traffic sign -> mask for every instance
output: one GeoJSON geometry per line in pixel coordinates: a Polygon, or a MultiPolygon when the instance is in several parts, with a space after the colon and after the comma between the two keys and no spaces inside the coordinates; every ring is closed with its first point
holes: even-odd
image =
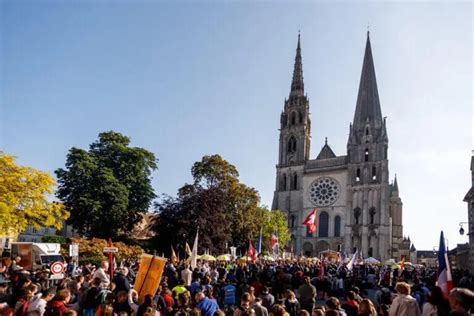
{"type": "Polygon", "coordinates": [[[78,257],[79,255],[79,245],[77,244],[70,244],[69,247],[69,256],[72,257],[78,257]]]}
{"type": "Polygon", "coordinates": [[[56,261],[52,263],[50,267],[50,270],[52,274],[60,274],[64,272],[64,265],[63,263],[59,261],[56,261]]]}
{"type": "Polygon", "coordinates": [[[64,273],[60,273],[58,274],[52,274],[50,277],[51,280],[59,280],[64,278],[64,273]]]}
{"type": "Polygon", "coordinates": [[[104,247],[103,250],[104,253],[116,253],[118,252],[118,248],[116,247],[104,247]]]}

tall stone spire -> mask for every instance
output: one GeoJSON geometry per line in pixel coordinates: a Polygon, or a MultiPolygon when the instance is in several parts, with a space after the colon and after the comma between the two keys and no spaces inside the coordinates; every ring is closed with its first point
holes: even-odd
{"type": "Polygon", "coordinates": [[[372,128],[380,128],[382,125],[382,119],[381,110],[377,86],[375,71],[370,42],[369,32],[367,32],[367,39],[363,64],[355,112],[353,124],[354,131],[362,130],[368,124],[370,124],[372,128]]]}
{"type": "Polygon", "coordinates": [[[304,95],[303,69],[302,68],[301,46],[300,41],[300,34],[298,34],[298,39],[295,59],[293,75],[291,87],[290,97],[293,96],[300,96],[304,95]]]}

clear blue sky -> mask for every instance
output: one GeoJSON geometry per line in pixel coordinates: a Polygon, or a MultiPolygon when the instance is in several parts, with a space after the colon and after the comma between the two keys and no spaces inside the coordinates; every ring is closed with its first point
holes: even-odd
{"type": "Polygon", "coordinates": [[[404,232],[411,237],[418,249],[429,249],[438,244],[439,232],[443,228],[451,246],[468,238],[458,236],[459,222],[467,220],[467,207],[462,200],[470,185],[469,165],[473,139],[472,86],[472,4],[468,2],[424,3],[418,2],[380,3],[281,2],[161,1],[1,1],[0,149],[18,157],[18,162],[51,172],[64,164],[67,151],[73,146],[86,148],[101,131],[114,130],[132,137],[132,145],[146,147],[159,157],[159,169],[154,175],[153,185],[158,194],[175,194],[177,189],[190,179],[190,166],[204,155],[218,153],[237,166],[243,182],[259,190],[264,204],[271,205],[277,160],[279,116],[289,91],[298,30],[301,29],[305,86],[310,100],[312,124],[311,158],[317,156],[326,135],[337,155],[344,155],[350,121],[353,117],[368,23],[371,31],[371,38],[383,115],[388,117],[389,151],[391,178],[397,173],[404,206],[404,232]]]}

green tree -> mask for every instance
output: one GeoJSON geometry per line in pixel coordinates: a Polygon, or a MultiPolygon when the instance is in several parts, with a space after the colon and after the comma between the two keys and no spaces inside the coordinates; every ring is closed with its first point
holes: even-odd
{"type": "Polygon", "coordinates": [[[247,248],[249,240],[255,241],[262,227],[268,239],[272,231],[279,234],[282,246],[288,239],[288,233],[286,229],[286,220],[282,212],[270,212],[267,208],[259,206],[260,198],[257,191],[253,188],[247,186],[239,181],[239,173],[235,167],[218,155],[203,156],[201,161],[196,162],[191,169],[194,184],[185,184],[178,192],[177,197],[166,197],[156,204],[157,216],[154,227],[156,234],[156,244],[160,251],[169,252],[171,244],[184,254],[185,241],[192,245],[198,226],[200,231],[199,246],[199,251],[202,252],[207,249],[214,253],[221,253],[227,250],[225,246],[235,246],[244,252],[247,248]]]}
{"type": "Polygon", "coordinates": [[[66,168],[56,170],[59,186],[57,195],[71,214],[68,221],[78,232],[88,236],[107,238],[120,236],[131,232],[136,224],[141,220],[142,214],[148,210],[155,196],[151,183],[151,173],[157,169],[157,160],[153,153],[138,147],[130,147],[130,139],[119,133],[111,131],[99,134],[99,140],[91,144],[88,151],[72,147],[67,155],[66,168]]]}
{"type": "Polygon", "coordinates": [[[284,246],[287,244],[290,239],[290,234],[288,230],[287,221],[287,217],[285,213],[279,210],[270,210],[263,206],[263,212],[262,221],[264,246],[263,248],[271,253],[271,249],[269,247],[271,239],[271,236],[273,233],[277,235],[279,243],[280,250],[283,250],[284,246]]]}

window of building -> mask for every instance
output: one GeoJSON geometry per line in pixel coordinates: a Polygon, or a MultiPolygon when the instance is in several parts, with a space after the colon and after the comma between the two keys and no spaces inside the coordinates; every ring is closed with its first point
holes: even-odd
{"type": "Polygon", "coordinates": [[[377,178],[377,175],[376,168],[374,165],[372,168],[372,179],[374,182],[377,178]]]}
{"type": "Polygon", "coordinates": [[[293,228],[295,227],[295,219],[296,221],[295,215],[292,215],[290,218],[290,227],[293,228]]]}
{"type": "Polygon", "coordinates": [[[329,216],[327,212],[321,212],[319,216],[319,223],[318,221],[319,229],[319,237],[328,237],[329,220],[329,216]]]}
{"type": "Polygon", "coordinates": [[[370,128],[366,127],[366,135],[369,135],[369,129],[370,128]]]}
{"type": "Polygon", "coordinates": [[[369,160],[369,150],[367,147],[365,150],[365,162],[368,162],[369,160]]]}
{"type": "Polygon", "coordinates": [[[293,112],[291,114],[291,120],[290,118],[291,123],[289,124],[294,125],[296,124],[296,114],[297,113],[293,112]]]}
{"type": "Polygon", "coordinates": [[[358,207],[354,209],[354,214],[355,224],[359,224],[359,221],[361,213],[361,209],[358,207]]]}
{"type": "Polygon", "coordinates": [[[341,222],[341,218],[340,216],[336,216],[334,222],[334,237],[340,237],[341,222]]]}
{"type": "Polygon", "coordinates": [[[303,113],[301,112],[299,112],[299,123],[302,124],[303,122],[303,113]]]}
{"type": "Polygon", "coordinates": [[[299,189],[298,188],[298,177],[296,173],[295,173],[293,177],[293,185],[292,189],[295,190],[299,189]]]}
{"type": "Polygon", "coordinates": [[[297,145],[296,139],[293,135],[292,138],[291,136],[288,142],[288,151],[289,153],[293,153],[296,152],[296,146],[297,148],[296,144],[297,145]]]}
{"type": "Polygon", "coordinates": [[[356,182],[360,182],[361,172],[359,167],[356,172],[356,182]]]}
{"type": "Polygon", "coordinates": [[[368,255],[369,257],[373,257],[373,249],[371,246],[368,250],[368,255]]]}
{"type": "Polygon", "coordinates": [[[374,207],[372,207],[369,212],[370,218],[370,224],[374,224],[375,222],[375,217],[376,211],[374,207]]]}

